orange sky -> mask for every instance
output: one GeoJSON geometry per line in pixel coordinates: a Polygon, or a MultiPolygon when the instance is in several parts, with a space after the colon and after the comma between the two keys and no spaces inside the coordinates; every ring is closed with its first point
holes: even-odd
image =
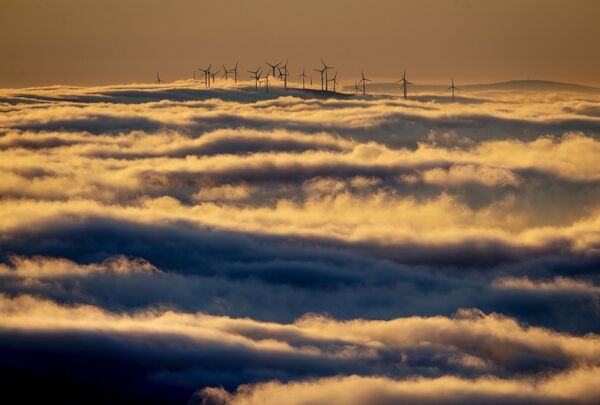
{"type": "Polygon", "coordinates": [[[339,68],[342,82],[352,82],[363,67],[371,78],[396,78],[404,68],[409,71],[411,80],[422,82],[445,82],[452,75],[460,82],[470,82],[533,78],[600,85],[600,23],[600,2],[592,0],[563,1],[557,0],[507,0],[499,1],[431,0],[315,1],[234,0],[209,2],[194,0],[51,0],[0,0],[0,88],[47,84],[93,84],[152,81],[157,70],[165,80],[190,77],[194,68],[202,65],[240,62],[243,71],[261,63],[289,58],[291,74],[296,75],[304,65],[308,69],[317,66],[321,57],[339,68]]]}

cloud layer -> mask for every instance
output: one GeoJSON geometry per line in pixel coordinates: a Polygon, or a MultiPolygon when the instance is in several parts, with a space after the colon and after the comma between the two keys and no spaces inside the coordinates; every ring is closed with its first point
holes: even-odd
{"type": "Polygon", "coordinates": [[[43,388],[46,398],[75,402],[96,401],[223,403],[505,403],[591,403],[598,393],[581,382],[598,378],[600,352],[600,172],[600,101],[592,94],[491,92],[465,93],[455,105],[439,95],[423,93],[409,100],[388,96],[326,97],[317,93],[274,89],[268,95],[247,86],[205,89],[188,80],[167,85],[132,85],[88,88],[58,87],[0,90],[0,373],[14,390],[28,380],[43,388]]]}

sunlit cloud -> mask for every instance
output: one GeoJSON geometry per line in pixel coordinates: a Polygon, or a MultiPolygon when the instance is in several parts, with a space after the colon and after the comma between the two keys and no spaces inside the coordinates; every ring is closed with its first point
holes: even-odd
{"type": "Polygon", "coordinates": [[[600,354],[600,272],[600,118],[597,95],[485,91],[463,94],[456,104],[439,94],[422,92],[407,100],[387,95],[325,97],[321,94],[274,88],[268,94],[250,82],[208,89],[203,84],[186,80],[167,84],[9,89],[0,93],[0,368],[55,380],[114,397],[229,404],[263,403],[592,403],[599,393],[582,382],[597,378],[600,354]],[[63,375],[63,369],[75,370],[77,377],[63,375]]]}
{"type": "Polygon", "coordinates": [[[215,401],[209,403],[233,405],[284,402],[291,404],[326,403],[362,404],[366,402],[374,404],[410,403],[415,404],[476,404],[483,403],[504,404],[593,403],[600,393],[597,388],[586,385],[584,381],[598,378],[600,370],[595,368],[583,368],[546,378],[532,379],[503,379],[495,378],[463,379],[450,376],[435,378],[423,378],[398,380],[382,377],[363,377],[355,376],[327,378],[309,381],[292,382],[287,384],[272,382],[241,386],[233,396],[223,389],[211,388],[200,391],[194,396],[199,401],[215,401]]]}

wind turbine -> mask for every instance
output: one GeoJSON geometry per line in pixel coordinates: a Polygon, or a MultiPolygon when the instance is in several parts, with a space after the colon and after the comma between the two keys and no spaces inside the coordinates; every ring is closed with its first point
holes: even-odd
{"type": "Polygon", "coordinates": [[[209,79],[210,71],[212,65],[210,65],[205,69],[199,68],[200,71],[202,71],[205,77],[205,85],[206,87],[210,87],[210,83],[209,79]]]}
{"type": "Polygon", "coordinates": [[[336,87],[338,83],[337,80],[337,76],[338,72],[336,71],[334,76],[331,80],[330,78],[329,81],[333,82],[333,92],[336,93],[336,87]]]}
{"type": "Polygon", "coordinates": [[[258,85],[262,71],[262,67],[260,67],[255,71],[248,71],[249,74],[250,72],[253,76],[250,77],[255,79],[255,89],[258,89],[258,85]]]}
{"type": "Polygon", "coordinates": [[[154,83],[156,84],[160,84],[164,82],[160,79],[159,73],[157,71],[156,75],[156,79],[154,83]]]}
{"type": "Polygon", "coordinates": [[[325,62],[321,59],[321,63],[323,64],[323,67],[325,75],[325,91],[328,91],[328,70],[334,68],[333,66],[327,66],[325,62]]]}
{"type": "Polygon", "coordinates": [[[404,71],[403,74],[402,79],[398,80],[397,82],[402,84],[404,98],[407,99],[407,95],[408,85],[412,85],[414,83],[412,83],[406,79],[406,71],[404,71]]]}
{"type": "Polygon", "coordinates": [[[459,89],[455,86],[453,78],[451,78],[451,86],[445,91],[451,90],[452,92],[452,101],[454,104],[455,98],[455,90],[457,90],[459,89]]]}
{"type": "Polygon", "coordinates": [[[233,72],[234,76],[234,83],[237,84],[238,74],[237,70],[239,62],[236,62],[235,66],[234,67],[230,72],[230,73],[233,72]]]}
{"type": "Polygon", "coordinates": [[[305,87],[305,80],[307,76],[305,73],[305,69],[303,68],[302,74],[301,74],[297,76],[302,78],[302,88],[304,91],[305,87]]]}
{"type": "Polygon", "coordinates": [[[216,80],[216,77],[219,72],[218,69],[217,71],[213,73],[214,72],[209,72],[210,75],[212,79],[213,83],[214,84],[216,80]]]}
{"type": "Polygon", "coordinates": [[[270,92],[269,91],[269,83],[270,85],[269,78],[270,72],[267,72],[267,73],[263,78],[265,82],[266,86],[266,93],[270,92]]]}
{"type": "Polygon", "coordinates": [[[196,73],[194,70],[192,80],[195,81],[196,79],[196,73]]]}
{"type": "Polygon", "coordinates": [[[226,78],[224,79],[227,80],[228,80],[228,76],[230,72],[231,73],[226,67],[225,65],[221,65],[223,66],[223,73],[222,77],[226,78]]]}
{"type": "Polygon", "coordinates": [[[280,67],[279,70],[279,77],[282,78],[283,78],[284,84],[284,88],[288,89],[287,88],[287,80],[289,73],[287,69],[288,60],[286,60],[285,64],[280,67]]]}
{"type": "MultiPolygon", "coordinates": [[[[324,76],[325,68],[321,69],[312,69],[315,71],[320,73],[321,81],[321,91],[325,90],[324,89],[323,80],[324,76]]],[[[311,85],[312,83],[312,77],[311,79],[311,85]]]]}
{"type": "Polygon", "coordinates": [[[358,81],[355,81],[355,87],[354,85],[355,94],[358,94],[359,89],[358,85],[358,81]]]}
{"type": "Polygon", "coordinates": [[[265,62],[267,66],[268,65],[272,70],[272,74],[274,78],[276,75],[276,71],[275,71],[281,64],[281,62],[279,62],[276,64],[271,64],[267,62],[265,62]]]}
{"type": "Polygon", "coordinates": [[[363,93],[364,96],[366,93],[366,82],[371,81],[371,80],[366,77],[365,76],[363,71],[361,69],[361,80],[357,83],[362,83],[363,93]]]}

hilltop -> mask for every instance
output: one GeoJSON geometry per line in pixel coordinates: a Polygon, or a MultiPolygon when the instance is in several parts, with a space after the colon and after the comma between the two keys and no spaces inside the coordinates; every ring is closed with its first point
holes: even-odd
{"type": "MultiPolygon", "coordinates": [[[[600,93],[600,88],[570,83],[540,80],[513,80],[493,83],[469,84],[464,85],[456,84],[460,89],[466,91],[540,91],[563,92],[573,92],[600,93]]],[[[372,92],[391,93],[398,93],[402,91],[402,86],[398,83],[391,83],[375,83],[367,85],[367,90],[372,92]]],[[[410,85],[413,92],[430,92],[428,91],[441,92],[446,91],[449,85],[421,84],[410,85]]],[[[345,90],[351,89],[351,86],[346,86],[345,90]]]]}

